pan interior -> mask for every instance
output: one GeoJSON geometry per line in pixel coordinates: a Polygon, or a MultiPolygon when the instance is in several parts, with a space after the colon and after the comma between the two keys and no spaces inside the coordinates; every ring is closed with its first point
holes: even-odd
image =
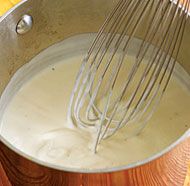
{"type": "MultiPolygon", "coordinates": [[[[140,135],[126,139],[127,133],[130,129],[125,128],[121,130],[114,136],[109,139],[103,141],[98,148],[98,154],[93,154],[92,149],[93,139],[91,132],[70,127],[71,125],[66,120],[69,101],[70,96],[82,59],[96,34],[91,33],[74,36],[52,46],[42,52],[16,72],[4,92],[1,99],[0,104],[1,108],[0,113],[0,121],[1,119],[0,129],[1,135],[15,147],[27,154],[35,158],[55,165],[72,168],[87,169],[91,170],[118,167],[141,161],[158,153],[170,145],[183,135],[190,127],[190,117],[189,113],[190,107],[190,77],[181,66],[177,64],[167,91],[158,109],[140,135]]],[[[133,54],[140,40],[136,39],[130,53],[129,61],[133,59],[133,54]]]]}

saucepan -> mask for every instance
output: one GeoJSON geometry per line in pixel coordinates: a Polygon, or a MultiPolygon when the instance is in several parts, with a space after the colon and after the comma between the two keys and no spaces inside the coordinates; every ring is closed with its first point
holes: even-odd
{"type": "MultiPolygon", "coordinates": [[[[27,63],[39,53],[50,46],[73,36],[86,33],[96,33],[111,10],[119,0],[53,0],[24,0],[13,8],[0,19],[0,94],[2,94],[5,88],[17,70],[27,63]]],[[[169,153],[174,151],[177,146],[184,141],[189,141],[190,134],[189,123],[186,128],[186,129],[177,134],[171,140],[167,142],[164,148],[160,149],[146,158],[123,166],[114,167],[95,170],[77,169],[52,164],[41,160],[28,154],[14,146],[14,144],[2,134],[0,134],[1,144],[1,156],[3,163],[3,153],[7,152],[7,157],[10,162],[13,155],[14,155],[21,160],[38,168],[34,170],[44,170],[44,165],[46,169],[59,171],[60,176],[66,171],[74,177],[71,179],[75,179],[74,172],[83,176],[87,173],[98,173],[103,176],[103,173],[109,173],[109,175],[114,176],[119,170],[121,175],[131,170],[139,170],[143,175],[143,171],[149,170],[145,166],[161,159],[169,153]]],[[[180,52],[178,56],[178,61],[188,74],[190,74],[190,19],[189,19],[186,26],[183,40],[180,52]]],[[[178,181],[173,178],[170,179],[166,176],[166,183],[168,178],[170,181],[170,185],[177,185],[178,181]]],[[[141,34],[144,28],[140,28],[136,36],[137,38],[141,38],[141,34]]],[[[156,172],[150,172],[147,174],[156,179],[156,172]]],[[[190,152],[190,146],[187,146],[187,149],[183,149],[188,155],[190,152]]],[[[101,176],[97,178],[108,183],[108,177],[106,176],[105,181],[101,176]]],[[[134,181],[133,174],[128,174],[128,178],[134,181]]],[[[187,155],[186,160],[179,163],[186,167],[187,155]]],[[[174,168],[170,173],[172,176],[175,172],[174,168]]],[[[155,167],[155,169],[159,169],[159,167],[155,167]]],[[[183,180],[185,174],[183,172],[183,180]]],[[[97,183],[101,184],[101,180],[97,183]]],[[[178,163],[176,162],[176,168],[178,163]]]]}

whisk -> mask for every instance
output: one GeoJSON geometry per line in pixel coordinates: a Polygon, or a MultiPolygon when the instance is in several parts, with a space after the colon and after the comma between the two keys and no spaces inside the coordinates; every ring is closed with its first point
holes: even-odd
{"type": "Polygon", "coordinates": [[[138,123],[138,127],[130,135],[138,135],[146,125],[148,120],[150,119],[162,97],[166,89],[176,62],[183,36],[184,31],[188,16],[188,12],[190,4],[190,0],[179,1],[157,0],[120,0],[106,20],[100,29],[84,59],[76,79],[75,85],[72,93],[69,107],[68,118],[71,118],[73,123],[80,128],[87,129],[91,128],[96,131],[95,143],[92,148],[96,153],[98,144],[104,139],[113,135],[121,128],[138,123]],[[131,53],[134,48],[134,43],[138,43],[133,54],[133,64],[130,59],[131,53]],[[136,39],[135,34],[141,35],[141,40],[136,39]]]}

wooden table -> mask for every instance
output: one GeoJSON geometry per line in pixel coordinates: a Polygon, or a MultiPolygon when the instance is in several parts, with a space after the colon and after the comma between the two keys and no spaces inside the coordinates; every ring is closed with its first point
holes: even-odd
{"type": "Polygon", "coordinates": [[[71,173],[55,170],[38,165],[18,155],[9,149],[3,144],[0,141],[0,185],[4,186],[8,186],[12,185],[17,186],[71,186],[190,186],[190,166],[190,138],[189,138],[183,142],[175,148],[168,153],[158,159],[147,164],[136,168],[131,169],[127,171],[122,171],[113,173],[95,174],[89,174],[71,173]]]}

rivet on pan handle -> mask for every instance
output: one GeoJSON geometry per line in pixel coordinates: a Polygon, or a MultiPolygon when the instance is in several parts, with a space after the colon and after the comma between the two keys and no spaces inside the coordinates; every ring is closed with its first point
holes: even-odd
{"type": "Polygon", "coordinates": [[[25,34],[31,30],[33,25],[33,20],[32,16],[28,15],[23,15],[21,19],[19,21],[16,27],[16,31],[17,33],[22,35],[25,34]]]}

